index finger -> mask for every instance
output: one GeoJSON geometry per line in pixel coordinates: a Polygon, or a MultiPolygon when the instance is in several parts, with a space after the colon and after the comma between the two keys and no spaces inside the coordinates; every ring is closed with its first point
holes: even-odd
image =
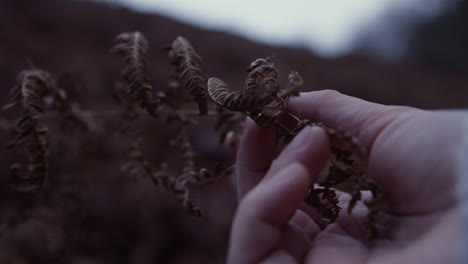
{"type": "Polygon", "coordinates": [[[237,192],[239,200],[249,191],[261,181],[267,172],[275,156],[276,140],[275,128],[272,126],[264,128],[259,126],[251,119],[247,117],[245,124],[243,134],[238,147],[236,160],[237,192]]]}

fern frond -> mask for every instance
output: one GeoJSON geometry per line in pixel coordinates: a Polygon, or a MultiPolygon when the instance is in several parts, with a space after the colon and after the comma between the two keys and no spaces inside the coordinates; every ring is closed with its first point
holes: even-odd
{"type": "Polygon", "coordinates": [[[47,174],[47,142],[45,137],[47,130],[38,128],[38,115],[44,111],[45,106],[44,97],[53,92],[56,88],[55,81],[51,74],[43,70],[34,69],[22,71],[18,76],[18,83],[10,92],[11,97],[10,102],[4,109],[8,109],[21,101],[23,110],[22,114],[16,123],[16,129],[13,138],[7,146],[8,148],[12,148],[19,144],[26,142],[26,151],[28,155],[29,162],[25,173],[21,172],[23,165],[14,163],[11,167],[11,173],[15,187],[19,190],[24,191],[31,191],[39,189],[42,185],[47,174]]]}
{"type": "Polygon", "coordinates": [[[157,109],[159,105],[158,101],[154,99],[152,92],[152,87],[150,83],[145,56],[148,49],[148,41],[141,32],[128,32],[119,34],[116,38],[117,43],[111,50],[111,52],[121,55],[124,59],[124,63],[123,74],[125,79],[129,85],[127,91],[131,95],[135,96],[139,103],[141,108],[145,110],[151,115],[158,116],[157,109]]]}
{"type": "Polygon", "coordinates": [[[282,98],[287,98],[291,96],[299,96],[300,90],[302,88],[303,84],[304,83],[302,78],[297,71],[293,71],[289,73],[288,78],[288,84],[285,90],[284,90],[279,93],[279,97],[282,98]]]}
{"type": "Polygon", "coordinates": [[[246,102],[245,107],[248,111],[254,114],[259,112],[265,106],[276,99],[279,88],[278,78],[278,74],[274,64],[268,59],[261,59],[253,61],[248,69],[249,73],[245,81],[244,94],[246,102]]]}
{"type": "Polygon", "coordinates": [[[201,64],[201,57],[196,52],[188,40],[180,36],[173,41],[169,54],[171,61],[177,66],[179,75],[183,82],[185,87],[188,89],[191,95],[198,104],[200,114],[206,114],[208,110],[206,96],[206,88],[204,78],[202,77],[201,64]]]}
{"type": "Polygon", "coordinates": [[[208,79],[208,93],[212,100],[221,106],[227,109],[235,111],[242,111],[244,108],[244,96],[242,92],[236,91],[231,91],[226,84],[221,79],[214,77],[208,79]]]}

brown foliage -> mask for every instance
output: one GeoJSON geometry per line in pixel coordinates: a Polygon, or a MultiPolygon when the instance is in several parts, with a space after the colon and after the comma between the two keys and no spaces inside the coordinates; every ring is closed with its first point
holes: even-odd
{"type": "Polygon", "coordinates": [[[139,32],[134,32],[130,33],[123,33],[117,36],[116,39],[117,45],[114,46],[111,51],[116,53],[124,57],[124,64],[123,73],[125,80],[129,83],[128,92],[131,95],[135,96],[142,108],[152,115],[157,115],[156,112],[158,104],[153,98],[152,91],[152,87],[149,82],[149,78],[145,58],[145,54],[148,48],[148,42],[144,36],[139,32]]]}
{"type": "Polygon", "coordinates": [[[34,70],[27,70],[23,71],[19,74],[17,84],[10,92],[10,102],[2,108],[6,110],[20,102],[23,109],[22,114],[16,122],[16,128],[13,134],[12,140],[8,143],[7,148],[12,148],[19,144],[25,144],[28,155],[29,162],[26,172],[22,172],[23,165],[16,163],[10,166],[14,186],[19,190],[28,191],[39,189],[42,185],[47,174],[47,144],[46,137],[47,129],[42,129],[38,128],[38,115],[44,112],[45,105],[44,101],[44,97],[52,93],[55,88],[54,80],[48,72],[36,69],[34,70]]]}
{"type": "Polygon", "coordinates": [[[322,214],[324,220],[327,224],[335,222],[339,215],[341,208],[338,204],[334,187],[350,193],[352,197],[347,210],[351,213],[356,204],[361,198],[361,190],[371,190],[375,200],[364,203],[371,209],[365,225],[371,230],[371,236],[376,236],[376,226],[377,222],[386,207],[385,199],[381,191],[372,179],[367,177],[367,153],[357,139],[345,131],[331,129],[319,123],[313,123],[308,120],[301,119],[286,110],[290,96],[299,96],[299,91],[303,84],[301,76],[295,71],[289,73],[287,88],[280,89],[278,79],[278,73],[271,59],[266,59],[258,59],[251,63],[245,83],[244,92],[230,91],[227,85],[221,79],[213,77],[208,80],[208,92],[212,100],[226,109],[243,113],[251,118],[260,126],[274,125],[277,129],[278,142],[287,143],[306,126],[320,126],[325,130],[329,137],[331,148],[330,164],[327,176],[319,183],[324,188],[317,188],[312,185],[305,200],[306,203],[315,208],[322,214]],[[290,129],[282,122],[282,117],[289,117],[296,121],[296,126],[290,129]]]}
{"type": "Polygon", "coordinates": [[[169,53],[172,63],[177,66],[178,73],[184,85],[189,91],[195,102],[198,103],[200,114],[206,114],[208,109],[206,99],[206,89],[205,82],[202,76],[201,65],[201,57],[196,52],[188,40],[179,36],[173,42],[169,53]]]}
{"type": "MultiPolygon", "coordinates": [[[[224,142],[228,133],[233,132],[233,145],[241,133],[244,116],[249,116],[259,125],[264,127],[272,125],[276,127],[278,141],[286,144],[306,126],[320,126],[327,132],[331,144],[330,165],[325,176],[320,178],[319,186],[310,186],[305,202],[319,211],[326,223],[333,223],[338,218],[341,209],[336,194],[336,189],[343,190],[351,194],[352,198],[348,208],[351,214],[356,203],[361,200],[361,190],[371,190],[374,199],[364,202],[370,212],[365,224],[375,237],[377,233],[376,227],[381,216],[387,209],[385,198],[379,187],[367,175],[367,153],[357,139],[344,131],[331,129],[319,123],[314,123],[296,116],[286,109],[291,96],[298,96],[303,83],[302,77],[295,70],[289,73],[286,87],[280,87],[279,75],[272,58],[254,60],[248,68],[243,91],[232,91],[226,83],[215,77],[209,78],[206,84],[202,74],[200,57],[187,39],[178,36],[173,42],[169,52],[169,59],[176,67],[176,74],[166,90],[161,89],[155,94],[149,81],[145,56],[148,46],[146,38],[139,32],[119,34],[116,39],[117,43],[112,51],[122,56],[124,61],[123,74],[127,85],[117,84],[114,97],[121,107],[121,111],[115,113],[120,119],[117,131],[128,137],[132,137],[121,171],[135,178],[150,178],[156,186],[160,186],[170,192],[190,214],[200,216],[201,211],[190,198],[189,184],[207,184],[233,172],[233,168],[230,164],[219,163],[212,172],[205,168],[197,168],[196,153],[190,141],[188,131],[198,123],[193,117],[197,113],[185,108],[187,102],[186,93],[190,93],[192,100],[198,104],[198,113],[216,116],[215,130],[220,133],[221,142],[224,142]],[[182,153],[178,168],[171,168],[163,162],[158,170],[145,158],[141,146],[141,132],[134,121],[146,113],[151,117],[163,121],[174,129],[172,144],[179,148],[182,153]],[[295,120],[295,125],[285,124],[284,118],[295,120]],[[209,111],[208,102],[216,106],[216,111],[209,111]],[[123,87],[128,85],[126,92],[123,87]]],[[[27,175],[18,176],[19,165],[12,165],[14,180],[17,185],[31,189],[37,189],[43,184],[47,168],[45,131],[37,128],[39,116],[46,109],[59,112],[64,120],[75,120],[75,125],[82,124],[87,129],[93,124],[62,86],[48,73],[42,70],[25,70],[19,76],[17,86],[12,90],[10,103],[3,108],[10,108],[21,101],[24,112],[16,124],[16,131],[10,147],[27,140],[27,149],[30,159],[27,175]]],[[[87,115],[98,117],[100,113],[91,111],[87,115]]]]}
{"type": "Polygon", "coordinates": [[[219,78],[214,77],[209,79],[207,84],[208,88],[208,93],[212,100],[219,105],[229,110],[237,111],[241,111],[245,103],[245,98],[243,93],[238,91],[231,91],[227,85],[219,78]]]}

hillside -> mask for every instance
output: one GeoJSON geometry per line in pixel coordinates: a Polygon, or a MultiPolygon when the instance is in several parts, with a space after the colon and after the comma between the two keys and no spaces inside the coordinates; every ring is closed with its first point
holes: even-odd
{"type": "Polygon", "coordinates": [[[156,88],[166,85],[169,73],[167,54],[159,50],[169,45],[176,36],[181,35],[189,39],[203,58],[203,67],[207,73],[221,77],[233,86],[240,86],[245,78],[244,69],[255,58],[275,55],[285,76],[290,69],[298,70],[302,74],[309,89],[335,89],[345,93],[388,104],[403,104],[427,108],[456,107],[464,107],[466,94],[463,88],[467,78],[466,72],[442,72],[416,64],[396,64],[384,63],[375,58],[353,55],[335,59],[320,58],[304,50],[267,46],[258,44],[224,33],[207,31],[178,23],[163,17],[146,14],[138,14],[124,8],[108,6],[96,3],[60,1],[56,0],[36,1],[21,0],[0,2],[0,31],[2,38],[0,42],[0,80],[3,84],[3,96],[14,82],[17,73],[28,66],[28,59],[37,67],[45,68],[57,74],[65,72],[79,75],[83,80],[90,100],[108,98],[109,87],[119,76],[118,59],[107,52],[113,43],[114,36],[120,32],[138,30],[144,33],[150,41],[149,63],[152,82],[156,88]]]}
{"type": "MultiPolygon", "coordinates": [[[[115,36],[121,32],[138,30],[146,35],[151,47],[148,56],[151,83],[156,90],[166,87],[172,71],[166,52],[162,51],[179,35],[187,37],[203,58],[203,69],[210,76],[221,77],[234,88],[241,89],[244,81],[246,68],[255,58],[275,55],[282,80],[286,79],[289,70],[297,70],[303,77],[308,90],[335,89],[347,94],[386,104],[400,104],[432,109],[466,107],[468,97],[468,74],[464,71],[453,72],[414,62],[386,63],[372,57],[354,55],[333,59],[321,58],[305,50],[262,45],[222,32],[212,32],[179,23],[164,17],[147,14],[139,14],[124,8],[96,3],[61,0],[17,0],[0,2],[0,102],[7,103],[9,89],[15,84],[17,74],[31,65],[48,70],[57,75],[67,73],[78,83],[79,101],[84,109],[99,110],[117,110],[112,98],[115,81],[120,80],[120,59],[109,52],[115,36]]],[[[21,149],[14,151],[0,150],[0,263],[224,263],[231,221],[236,205],[234,190],[227,179],[210,186],[195,187],[193,195],[205,212],[205,216],[201,218],[190,217],[171,196],[164,192],[157,192],[149,180],[130,179],[120,173],[120,167],[130,140],[118,135],[118,131],[98,130],[90,134],[77,129],[61,136],[57,136],[60,124],[48,123],[52,139],[49,149],[50,168],[44,191],[32,194],[18,193],[10,188],[9,165],[25,158],[21,149]]],[[[171,130],[162,122],[149,122],[145,119],[138,121],[145,133],[144,151],[152,163],[158,164],[163,160],[178,160],[170,146],[171,130]]],[[[210,121],[201,121],[200,131],[194,131],[191,138],[201,156],[200,163],[209,166],[225,155],[211,132],[210,121]]],[[[5,146],[9,131],[2,131],[0,142],[5,146]]],[[[14,120],[15,111],[1,114],[7,119],[14,120]]]]}

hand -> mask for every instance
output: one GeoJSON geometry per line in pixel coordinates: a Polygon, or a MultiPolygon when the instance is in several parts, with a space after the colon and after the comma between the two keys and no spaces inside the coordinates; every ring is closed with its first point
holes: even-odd
{"type": "Polygon", "coordinates": [[[467,113],[459,111],[425,111],[408,107],[388,106],[368,102],[331,91],[317,91],[303,94],[290,102],[289,110],[302,118],[322,123],[331,128],[342,128],[358,138],[369,153],[369,175],[382,187],[390,205],[390,212],[385,215],[379,227],[379,238],[368,240],[368,232],[361,224],[367,213],[366,207],[359,202],[350,216],[347,212],[347,205],[350,199],[348,194],[337,192],[342,210],[336,222],[321,231],[319,217],[313,209],[305,205],[303,201],[309,187],[323,168],[328,157],[329,144],[326,133],[319,127],[306,127],[274,160],[275,144],[275,128],[260,128],[251,120],[247,120],[244,132],[238,148],[236,165],[239,206],[233,222],[227,263],[450,263],[455,253],[458,229],[461,225],[460,215],[456,204],[455,187],[458,148],[462,139],[462,125],[467,113]]]}

